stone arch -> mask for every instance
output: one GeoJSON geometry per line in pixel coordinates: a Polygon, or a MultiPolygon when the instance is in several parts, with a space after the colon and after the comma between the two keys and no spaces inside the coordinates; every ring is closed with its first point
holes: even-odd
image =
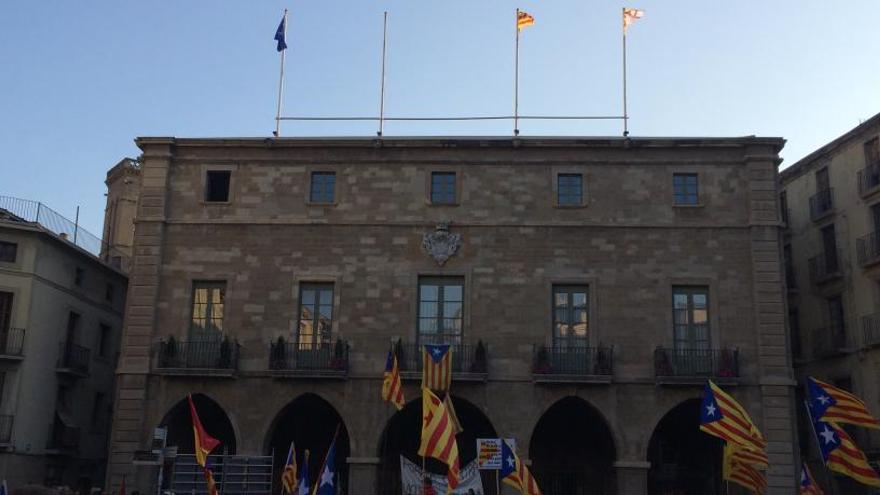
{"type": "Polygon", "coordinates": [[[544,412],[536,424],[530,440],[529,457],[532,462],[532,471],[545,495],[564,494],[578,495],[587,494],[616,494],[616,476],[614,465],[617,455],[614,435],[605,418],[595,407],[580,397],[568,396],[557,401],[544,412]]]}
{"type": "Polygon", "coordinates": [[[334,435],[338,427],[335,460],[338,482],[341,487],[341,494],[349,493],[348,466],[346,459],[350,456],[351,448],[349,432],[341,415],[332,404],[320,396],[313,393],[307,393],[299,396],[287,404],[278,412],[268,428],[264,444],[264,454],[273,456],[274,460],[273,487],[275,491],[280,490],[280,475],[284,465],[291,441],[295,443],[298,466],[303,466],[305,451],[310,451],[309,464],[310,480],[315,481],[334,435]]]}
{"type": "Polygon", "coordinates": [[[648,445],[647,459],[651,465],[648,474],[648,494],[677,493],[684,495],[721,495],[721,485],[722,441],[699,430],[699,420],[701,399],[693,398],[681,402],[670,410],[657,422],[648,445]]]}
{"type": "MultiPolygon", "coordinates": [[[[214,452],[216,454],[235,454],[237,450],[237,440],[236,430],[229,416],[223,407],[209,396],[199,393],[193,393],[192,398],[199,418],[206,432],[221,442],[214,452]]],[[[158,425],[167,428],[167,436],[166,445],[171,446],[177,446],[181,454],[194,454],[194,439],[191,415],[187,398],[183,398],[176,402],[168,411],[158,425]]]]}
{"type": "MultiPolygon", "coordinates": [[[[422,458],[417,455],[420,438],[422,411],[421,398],[408,402],[402,410],[398,411],[388,420],[380,437],[377,449],[379,460],[376,492],[385,495],[398,495],[402,494],[400,478],[400,456],[402,455],[413,462],[420,463],[422,458]]],[[[497,438],[497,433],[491,421],[481,409],[466,399],[452,395],[453,406],[463,431],[456,436],[460,460],[460,467],[463,468],[476,459],[476,438],[497,438]]],[[[485,495],[496,495],[494,474],[483,470],[480,474],[482,478],[485,495]]],[[[424,462],[427,471],[439,474],[446,474],[445,465],[433,459],[428,459],[424,462]]]]}

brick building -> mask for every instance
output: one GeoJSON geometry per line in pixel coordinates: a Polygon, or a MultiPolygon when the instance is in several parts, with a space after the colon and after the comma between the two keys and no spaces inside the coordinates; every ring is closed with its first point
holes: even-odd
{"type": "MultiPolygon", "coordinates": [[[[769,440],[771,493],[792,493],[795,485],[794,383],[784,317],[777,176],[781,138],[737,138],[538,138],[138,139],[142,180],[136,223],[133,264],[114,417],[108,487],[112,490],[126,473],[130,489],[155,489],[157,467],[132,464],[133,455],[148,448],[154,426],[168,428],[168,444],[192,453],[192,435],[184,397],[192,391],[207,430],[223,442],[222,452],[243,456],[274,455],[276,476],[290,441],[312,452],[312,480],[337,423],[341,425],[338,472],[346,494],[398,493],[399,455],[415,460],[419,423],[417,343],[442,341],[454,344],[453,401],[466,431],[458,437],[464,464],[475,458],[474,437],[511,436],[547,494],[720,493],[720,444],[697,430],[698,402],[706,377],[713,377],[744,404],[769,440]],[[385,354],[394,342],[400,356],[409,403],[400,413],[379,399],[385,354]]],[[[494,495],[494,478],[487,474],[483,486],[494,495]]]]}

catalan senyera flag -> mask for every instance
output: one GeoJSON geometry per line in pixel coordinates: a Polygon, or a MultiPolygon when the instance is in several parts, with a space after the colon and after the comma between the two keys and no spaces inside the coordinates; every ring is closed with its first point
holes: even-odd
{"type": "Polygon", "coordinates": [[[749,449],[761,452],[765,450],[767,443],[763,436],[742,406],[710,380],[709,380],[704,390],[704,395],[700,413],[700,430],[729,442],[736,443],[749,449]]]}
{"type": "Polygon", "coordinates": [[[734,462],[731,466],[729,471],[724,479],[740,485],[753,492],[759,495],[765,493],[767,486],[766,478],[762,473],[753,467],[742,463],[734,462]]]}
{"type": "Polygon", "coordinates": [[[823,459],[828,469],[852,478],[861,483],[870,486],[880,488],[880,475],[870,466],[864,453],[856,446],[854,442],[841,427],[832,422],[814,421],[814,428],[823,459]]]}
{"type": "Polygon", "coordinates": [[[807,377],[807,384],[811,414],[815,420],[832,421],[839,424],[844,423],[871,428],[880,429],[880,421],[869,412],[865,403],[858,397],[851,393],[812,377],[807,377]]]}
{"type": "Polygon", "coordinates": [[[535,478],[531,474],[527,467],[519,458],[506,442],[502,438],[502,467],[499,474],[502,482],[517,489],[523,495],[542,495],[535,478]]]}
{"type": "Polygon", "coordinates": [[[769,467],[769,459],[765,451],[760,451],[749,449],[738,444],[729,442],[725,442],[724,451],[724,458],[726,463],[729,458],[729,462],[738,462],[761,469],[765,469],[769,467]]]}
{"type": "Polygon", "coordinates": [[[629,26],[633,23],[638,19],[641,19],[644,15],[644,11],[640,9],[632,8],[623,8],[623,29],[625,33],[629,26]]]}
{"type": "Polygon", "coordinates": [[[297,468],[295,446],[292,441],[289,450],[282,473],[282,485],[284,492],[290,494],[294,493],[297,488],[297,468]]]}
{"type": "Polygon", "coordinates": [[[799,487],[799,495],[824,495],[823,491],[816,482],[806,464],[802,462],[802,468],[799,487]]]}
{"type": "Polygon", "coordinates": [[[518,11],[517,16],[517,29],[520,30],[524,29],[526,27],[534,25],[535,21],[533,16],[523,11],[518,11]]]}
{"type": "Polygon", "coordinates": [[[448,466],[448,472],[447,476],[449,491],[458,486],[460,474],[459,461],[459,454],[455,434],[455,430],[447,410],[443,402],[429,390],[422,387],[422,397],[423,419],[420,444],[418,455],[437,459],[448,466]]]}
{"type": "Polygon", "coordinates": [[[205,468],[207,463],[207,457],[213,449],[219,445],[220,441],[210,436],[205,430],[201,423],[195,408],[191,395],[189,395],[188,400],[190,408],[194,434],[195,457],[200,467],[205,468]]]}
{"type": "Polygon", "coordinates": [[[389,351],[383,376],[382,395],[383,400],[390,402],[399,410],[404,407],[405,401],[402,389],[402,384],[399,372],[397,358],[392,349],[389,351]]]}
{"type": "Polygon", "coordinates": [[[443,391],[449,390],[451,384],[452,374],[452,350],[450,344],[425,344],[422,351],[423,357],[423,374],[422,387],[427,388],[432,390],[443,391]]]}

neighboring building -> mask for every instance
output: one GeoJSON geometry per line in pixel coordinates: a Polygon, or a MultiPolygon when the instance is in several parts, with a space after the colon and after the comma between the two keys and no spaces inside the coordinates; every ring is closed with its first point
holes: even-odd
{"type": "Polygon", "coordinates": [[[88,491],[92,486],[102,486],[104,481],[115,378],[127,285],[126,274],[108,265],[78,244],[90,240],[90,235],[42,204],[2,196],[0,200],[0,472],[11,488],[27,484],[65,485],[88,491]]]}
{"type": "MultiPolygon", "coordinates": [[[[338,424],[338,471],[345,494],[398,494],[400,453],[414,461],[420,427],[419,342],[454,343],[453,401],[465,431],[458,437],[463,465],[475,458],[475,437],[513,437],[546,494],[720,494],[720,442],[698,431],[699,400],[707,378],[713,377],[748,409],[770,442],[769,494],[791,494],[796,487],[795,386],[785,325],[777,177],[779,138],[471,138],[204,139],[140,138],[142,185],[136,218],[133,267],[116,398],[107,488],[116,490],[125,474],[129,490],[156,491],[157,467],[147,466],[154,427],[167,427],[167,444],[191,455],[194,442],[186,396],[191,392],[206,430],[223,442],[213,463],[217,472],[241,472],[245,457],[256,466],[274,461],[274,487],[290,442],[311,451],[312,481],[338,424]],[[408,405],[400,412],[380,400],[382,370],[393,341],[403,370],[408,405]]],[[[163,471],[165,481],[179,490],[205,489],[189,457],[180,456],[163,471]]],[[[269,481],[253,476],[247,491],[267,493],[269,481]]],[[[494,476],[487,472],[484,487],[494,495],[494,476]]],[[[240,493],[244,485],[229,483],[226,493],[240,493]]]]}
{"type": "Polygon", "coordinates": [[[124,158],[107,172],[105,183],[108,189],[103,227],[103,241],[100,255],[101,259],[127,272],[130,268],[127,263],[131,260],[134,235],[134,217],[137,207],[137,199],[140,187],[140,169],[136,160],[129,158],[124,158]]]}
{"type": "MultiPolygon", "coordinates": [[[[880,350],[877,346],[880,342],[880,113],[784,170],[780,173],[782,214],[785,220],[784,245],[789,312],[788,317],[797,374],[801,385],[804,378],[811,375],[852,391],[865,399],[873,414],[880,414],[880,350]]],[[[811,436],[810,427],[800,406],[802,450],[816,463],[813,472],[823,476],[814,442],[807,441],[811,436]]],[[[875,460],[880,459],[880,435],[854,429],[859,445],[870,452],[875,460]]],[[[859,486],[840,478],[838,493],[861,493],[859,486]]]]}

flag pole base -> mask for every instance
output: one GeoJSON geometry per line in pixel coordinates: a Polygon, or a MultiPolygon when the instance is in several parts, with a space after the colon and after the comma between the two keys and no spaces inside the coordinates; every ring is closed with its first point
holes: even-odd
{"type": "Polygon", "coordinates": [[[517,136],[518,136],[520,132],[519,129],[514,129],[514,135],[517,136]]]}

